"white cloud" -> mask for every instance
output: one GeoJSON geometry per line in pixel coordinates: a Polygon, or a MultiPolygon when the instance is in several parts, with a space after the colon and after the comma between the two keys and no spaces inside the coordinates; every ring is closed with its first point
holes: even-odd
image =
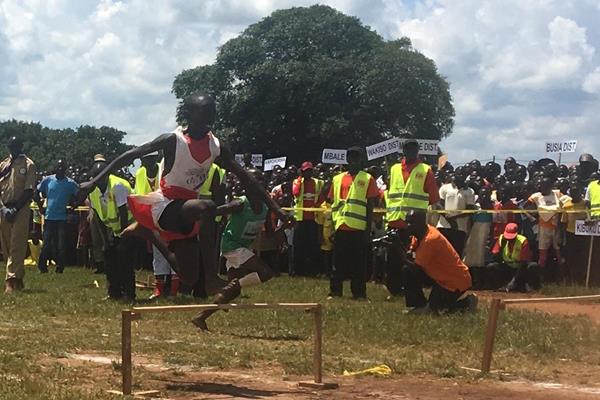
{"type": "Polygon", "coordinates": [[[108,0],[102,0],[98,5],[95,12],[91,17],[91,20],[97,23],[105,22],[109,20],[123,8],[123,4],[121,1],[115,2],[108,0]]]}
{"type": "Polygon", "coordinates": [[[583,82],[582,86],[583,90],[589,93],[596,94],[600,94],[600,67],[597,67],[594,71],[587,75],[583,82]]]}
{"type": "MultiPolygon", "coordinates": [[[[600,125],[600,56],[597,50],[600,45],[600,6],[596,0],[348,0],[320,1],[357,17],[388,39],[409,36],[416,48],[435,60],[441,73],[449,79],[457,113],[454,134],[441,145],[455,161],[466,161],[477,156],[484,158],[514,154],[521,160],[541,156],[542,143],[549,138],[565,137],[579,139],[581,150],[600,154],[600,146],[594,138],[600,125]]],[[[137,144],[173,127],[176,101],[170,91],[173,78],[183,69],[213,62],[218,47],[276,9],[314,4],[314,0],[207,0],[192,2],[185,0],[80,0],[24,1],[0,0],[0,119],[14,118],[39,121],[53,127],[76,126],[82,124],[109,125],[129,132],[127,141],[137,144]]]]}

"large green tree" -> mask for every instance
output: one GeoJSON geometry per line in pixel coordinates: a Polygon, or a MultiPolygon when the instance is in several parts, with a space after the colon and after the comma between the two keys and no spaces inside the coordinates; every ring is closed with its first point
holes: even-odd
{"type": "MultiPolygon", "coordinates": [[[[0,123],[0,144],[5,144],[10,136],[18,136],[23,140],[25,153],[36,163],[38,171],[45,172],[50,172],[58,160],[62,159],[69,165],[79,169],[86,170],[90,168],[95,154],[102,153],[109,160],[132,147],[123,143],[123,139],[126,133],[113,128],[104,126],[99,128],[86,125],[75,129],[52,129],[45,127],[38,123],[11,120],[0,123]]],[[[8,154],[8,150],[3,145],[3,156],[8,154]]]]}
{"type": "MultiPolygon", "coordinates": [[[[375,32],[354,17],[347,16],[327,6],[311,6],[277,11],[255,24],[249,26],[241,35],[226,42],[219,50],[215,63],[183,71],[174,79],[173,92],[180,99],[194,92],[206,91],[218,99],[217,131],[238,152],[244,151],[261,152],[268,156],[286,155],[293,161],[319,157],[323,147],[341,148],[352,145],[368,145],[390,137],[411,134],[421,138],[440,139],[451,133],[454,114],[448,83],[439,75],[434,62],[415,50],[407,38],[386,42],[375,32]]],[[[179,112],[178,118],[185,121],[185,116],[179,112]]]]}

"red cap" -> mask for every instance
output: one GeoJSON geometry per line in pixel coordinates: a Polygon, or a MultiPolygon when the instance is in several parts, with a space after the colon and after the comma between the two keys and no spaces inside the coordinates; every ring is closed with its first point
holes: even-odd
{"type": "Polygon", "coordinates": [[[503,235],[505,239],[510,240],[514,239],[517,235],[518,233],[518,225],[515,223],[510,223],[506,225],[503,235]]]}
{"type": "Polygon", "coordinates": [[[311,169],[312,171],[313,167],[313,165],[310,161],[306,161],[304,162],[303,162],[300,169],[302,170],[300,171],[305,171],[311,169]]]}

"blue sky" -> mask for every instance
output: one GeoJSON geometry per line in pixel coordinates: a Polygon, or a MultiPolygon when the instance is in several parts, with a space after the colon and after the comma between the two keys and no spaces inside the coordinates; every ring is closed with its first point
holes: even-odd
{"type": "MultiPolygon", "coordinates": [[[[409,36],[418,50],[435,60],[441,73],[449,80],[457,114],[454,133],[440,144],[454,162],[464,162],[476,157],[483,159],[513,155],[523,161],[544,156],[544,143],[551,140],[578,139],[580,152],[564,156],[570,162],[584,151],[600,156],[600,23],[600,0],[415,0],[333,0],[321,2],[360,19],[387,39],[409,36]]],[[[173,128],[176,101],[170,90],[173,77],[183,69],[213,62],[218,46],[276,9],[317,3],[312,1],[238,0],[134,0],[128,1],[0,0],[0,120],[11,118],[37,121],[52,127],[75,127],[82,124],[109,125],[129,132],[128,143],[139,144],[173,128]]]]}

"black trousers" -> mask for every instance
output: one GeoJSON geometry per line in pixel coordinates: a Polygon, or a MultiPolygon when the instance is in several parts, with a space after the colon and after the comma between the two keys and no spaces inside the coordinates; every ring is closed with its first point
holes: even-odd
{"type": "Polygon", "coordinates": [[[385,283],[386,287],[392,296],[399,296],[403,294],[403,287],[404,287],[402,270],[404,266],[403,262],[404,258],[400,253],[405,253],[410,243],[410,237],[405,229],[399,229],[397,239],[396,238],[389,249],[385,272],[385,283]]]}
{"type": "Polygon", "coordinates": [[[332,274],[330,281],[330,296],[343,296],[343,281],[347,279],[351,280],[351,291],[354,298],[366,298],[366,289],[367,245],[364,231],[350,231],[336,230],[334,237],[335,244],[334,253],[334,264],[332,274]]]}
{"type": "Polygon", "coordinates": [[[569,232],[566,232],[566,247],[565,258],[569,272],[570,283],[585,284],[587,272],[587,264],[589,252],[589,245],[590,241],[589,237],[579,236],[569,232]]]}
{"type": "Polygon", "coordinates": [[[405,284],[405,299],[407,307],[421,307],[428,305],[433,312],[446,311],[452,312],[463,310],[468,307],[468,303],[465,299],[457,300],[462,296],[464,292],[458,291],[451,291],[439,285],[438,283],[425,273],[423,269],[415,265],[405,265],[402,270],[403,279],[405,284]],[[427,300],[422,289],[431,285],[431,293],[427,300]]]}
{"type": "Polygon", "coordinates": [[[313,220],[305,220],[297,223],[294,232],[293,245],[294,253],[293,264],[294,262],[293,274],[301,276],[315,276],[319,273],[320,265],[318,234],[319,225],[313,220]]]}
{"type": "Polygon", "coordinates": [[[321,269],[320,273],[326,276],[327,277],[331,277],[332,272],[333,260],[333,251],[331,250],[322,250],[321,248],[321,269]]]}
{"type": "Polygon", "coordinates": [[[110,298],[119,299],[125,297],[131,300],[135,299],[135,257],[132,256],[139,245],[140,239],[129,236],[125,236],[120,238],[114,237],[110,238],[104,250],[104,256],[108,290],[108,294],[110,298]]]}
{"type": "Polygon", "coordinates": [[[66,251],[65,247],[66,235],[66,221],[50,220],[46,220],[43,229],[43,246],[39,256],[38,269],[41,271],[47,271],[47,261],[52,257],[56,262],[56,271],[63,271],[65,264],[65,255],[66,251]]]}
{"type": "Polygon", "coordinates": [[[467,237],[466,233],[457,229],[447,228],[439,228],[440,233],[449,241],[455,250],[459,255],[462,259],[467,237]]]}
{"type": "Polygon", "coordinates": [[[495,262],[490,264],[486,267],[487,273],[491,275],[490,281],[493,282],[492,289],[497,289],[503,287],[512,282],[512,289],[518,291],[525,291],[525,284],[528,284],[532,287],[538,289],[541,285],[541,270],[538,264],[534,262],[528,264],[524,266],[517,267],[513,267],[503,262],[495,262]]]}

